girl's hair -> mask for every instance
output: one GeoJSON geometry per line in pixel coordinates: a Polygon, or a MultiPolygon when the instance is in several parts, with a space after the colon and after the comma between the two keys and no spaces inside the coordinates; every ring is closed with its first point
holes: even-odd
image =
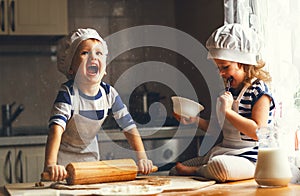
{"type": "Polygon", "coordinates": [[[254,78],[260,79],[261,80],[267,83],[270,83],[272,79],[269,73],[269,72],[266,71],[262,69],[265,65],[265,62],[259,60],[258,65],[256,65],[242,64],[243,68],[244,66],[244,70],[246,74],[246,76],[244,82],[246,84],[251,84],[251,80],[254,78]]]}

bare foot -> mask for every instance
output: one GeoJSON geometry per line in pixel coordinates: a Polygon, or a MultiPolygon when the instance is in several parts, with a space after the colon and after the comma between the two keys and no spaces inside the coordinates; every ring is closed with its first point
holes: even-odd
{"type": "Polygon", "coordinates": [[[183,164],[178,162],[177,164],[176,162],[176,167],[175,167],[177,172],[178,172],[179,175],[184,175],[191,176],[195,175],[198,168],[196,167],[192,167],[183,165],[183,164]]]}

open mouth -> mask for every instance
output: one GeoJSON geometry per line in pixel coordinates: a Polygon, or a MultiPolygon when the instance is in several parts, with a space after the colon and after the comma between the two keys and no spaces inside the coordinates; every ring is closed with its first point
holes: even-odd
{"type": "Polygon", "coordinates": [[[87,72],[90,74],[96,74],[98,71],[98,67],[93,65],[92,66],[88,66],[87,68],[87,72]]]}

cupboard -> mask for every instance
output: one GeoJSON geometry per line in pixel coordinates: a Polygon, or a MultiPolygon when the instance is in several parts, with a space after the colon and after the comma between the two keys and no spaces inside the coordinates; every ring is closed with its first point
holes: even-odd
{"type": "Polygon", "coordinates": [[[64,35],[68,33],[68,17],[67,0],[0,0],[0,35],[64,35]]]}
{"type": "Polygon", "coordinates": [[[37,145],[39,146],[5,147],[1,147],[0,150],[0,186],[3,186],[4,184],[11,183],[34,182],[40,182],[40,175],[43,170],[44,160],[45,149],[45,145],[37,145]]]}

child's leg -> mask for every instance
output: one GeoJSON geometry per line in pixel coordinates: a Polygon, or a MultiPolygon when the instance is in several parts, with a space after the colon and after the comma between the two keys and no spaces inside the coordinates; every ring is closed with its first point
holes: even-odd
{"type": "Polygon", "coordinates": [[[170,169],[169,175],[173,175],[171,176],[178,175],[196,175],[196,173],[198,169],[203,163],[203,161],[204,157],[197,157],[190,159],[179,164],[176,164],[176,166],[170,169]]]}
{"type": "Polygon", "coordinates": [[[219,155],[214,157],[207,163],[208,164],[203,166],[198,169],[197,174],[198,175],[221,182],[230,181],[240,180],[252,178],[254,177],[255,168],[255,164],[247,159],[241,157],[228,155],[219,155]]]}

